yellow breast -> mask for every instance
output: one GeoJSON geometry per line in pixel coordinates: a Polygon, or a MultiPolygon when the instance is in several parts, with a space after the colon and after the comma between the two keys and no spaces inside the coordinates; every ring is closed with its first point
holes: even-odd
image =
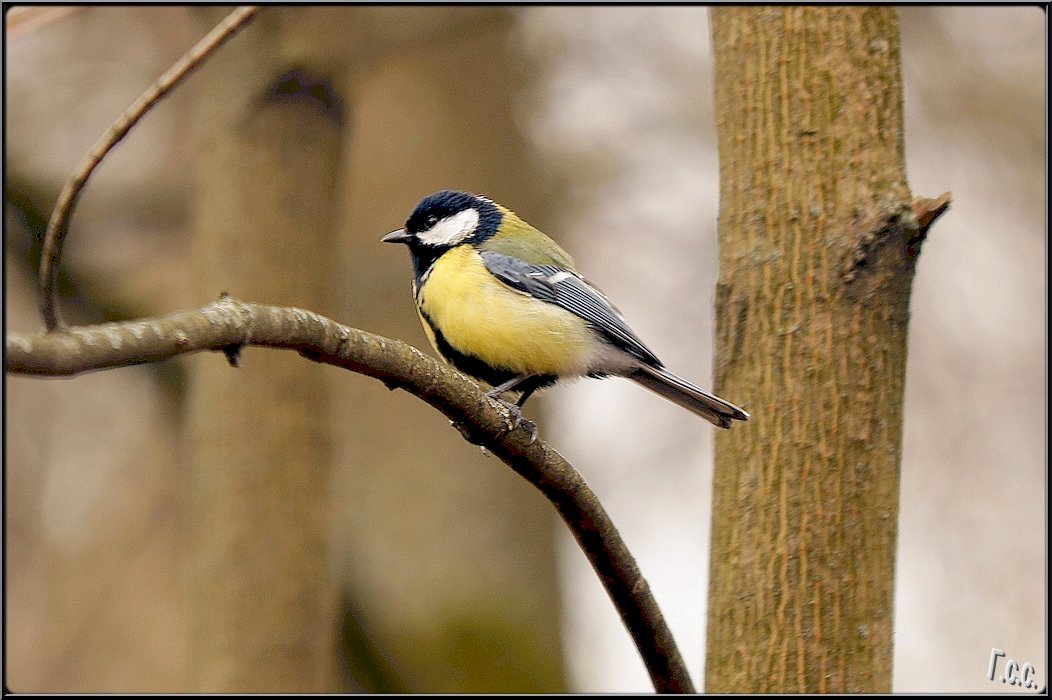
{"type": "MultiPolygon", "coordinates": [[[[521,374],[582,375],[587,373],[596,355],[596,341],[585,321],[566,310],[516,291],[503,284],[487,271],[479,254],[468,245],[449,250],[435,262],[420,292],[420,305],[451,346],[459,352],[476,357],[493,367],[521,374]]],[[[434,346],[434,340],[425,322],[425,329],[434,346]]]]}

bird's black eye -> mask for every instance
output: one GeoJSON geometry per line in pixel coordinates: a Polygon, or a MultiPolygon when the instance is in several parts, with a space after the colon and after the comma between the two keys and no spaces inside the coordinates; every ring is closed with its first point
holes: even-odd
{"type": "Polygon", "coordinates": [[[429,228],[437,224],[438,220],[437,216],[433,215],[426,216],[425,224],[429,228]]]}

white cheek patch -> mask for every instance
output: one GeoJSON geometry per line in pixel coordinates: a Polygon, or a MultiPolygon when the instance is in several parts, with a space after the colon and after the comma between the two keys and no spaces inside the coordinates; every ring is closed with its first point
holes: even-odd
{"type": "Polygon", "coordinates": [[[429,229],[417,234],[418,241],[430,246],[451,246],[459,244],[475,232],[479,221],[479,213],[477,209],[471,208],[442,219],[429,229]]]}

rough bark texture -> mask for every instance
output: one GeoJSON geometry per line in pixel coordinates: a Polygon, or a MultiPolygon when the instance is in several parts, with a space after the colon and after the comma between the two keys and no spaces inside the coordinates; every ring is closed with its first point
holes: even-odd
{"type": "MultiPolygon", "coordinates": [[[[325,374],[292,356],[251,352],[242,357],[243,371],[210,361],[194,364],[188,405],[189,427],[186,448],[192,467],[191,525],[195,532],[192,600],[191,671],[196,689],[209,692],[324,692],[337,690],[337,601],[329,549],[328,489],[330,437],[326,422],[328,399],[325,374]]],[[[271,9],[264,14],[197,76],[198,108],[194,116],[196,163],[194,258],[200,298],[215,298],[223,289],[264,300],[285,302],[325,313],[333,307],[330,296],[332,250],[336,244],[336,189],[343,131],[340,106],[333,94],[330,64],[309,13],[271,9]]]]}
{"type": "Polygon", "coordinates": [[[721,180],[717,376],[719,394],[739,398],[754,417],[747,426],[719,434],[714,491],[706,676],[708,692],[889,692],[891,683],[893,599],[909,297],[919,237],[905,176],[898,25],[894,10],[886,8],[748,8],[712,10],[721,180]]]}

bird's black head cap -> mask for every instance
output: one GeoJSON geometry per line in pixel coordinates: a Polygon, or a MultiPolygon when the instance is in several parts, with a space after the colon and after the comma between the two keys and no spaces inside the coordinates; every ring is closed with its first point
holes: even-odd
{"type": "MultiPolygon", "coordinates": [[[[451,247],[465,242],[476,243],[485,240],[495,234],[499,227],[502,219],[500,211],[492,201],[484,197],[463,191],[443,190],[429,195],[420,201],[405,223],[405,232],[414,237],[414,243],[425,246],[436,247],[451,247]],[[477,211],[477,220],[469,230],[459,231],[455,228],[449,230],[450,236],[427,237],[428,232],[435,230],[436,225],[457,215],[461,215],[471,210],[477,211]]],[[[474,222],[474,216],[463,219],[466,224],[474,222]]]]}
{"type": "Polygon", "coordinates": [[[407,245],[410,251],[417,283],[423,279],[435,261],[447,251],[462,245],[477,245],[495,235],[500,227],[503,217],[500,208],[487,198],[466,192],[443,190],[429,195],[419,202],[402,229],[390,233],[381,240],[390,243],[401,243],[407,245]]]}

